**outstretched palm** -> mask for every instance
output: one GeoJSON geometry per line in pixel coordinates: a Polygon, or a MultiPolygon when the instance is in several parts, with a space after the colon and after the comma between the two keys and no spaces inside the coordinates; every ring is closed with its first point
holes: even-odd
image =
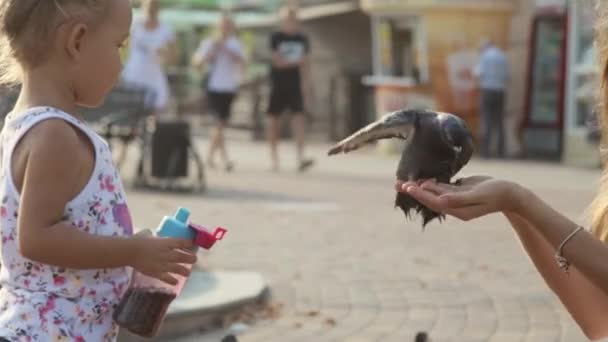
{"type": "Polygon", "coordinates": [[[439,183],[432,180],[419,184],[409,182],[397,184],[397,190],[408,193],[417,200],[427,206],[439,212],[453,216],[466,221],[497,212],[508,211],[512,209],[514,204],[510,200],[510,196],[513,184],[509,182],[501,180],[497,180],[486,176],[474,176],[461,179],[454,185],[439,183]]]}

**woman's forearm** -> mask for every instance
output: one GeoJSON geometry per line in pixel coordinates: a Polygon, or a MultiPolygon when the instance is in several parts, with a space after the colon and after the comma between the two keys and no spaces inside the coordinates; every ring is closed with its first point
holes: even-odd
{"type": "Polygon", "coordinates": [[[522,246],[547,284],[558,297],[588,337],[593,339],[606,336],[608,331],[605,327],[604,317],[608,317],[608,296],[601,290],[582,275],[575,266],[571,266],[569,275],[564,274],[557,265],[554,258],[555,248],[539,233],[537,229],[519,215],[512,213],[505,213],[505,217],[509,220],[521,242],[522,246]]]}
{"type": "Polygon", "coordinates": [[[524,249],[540,273],[547,283],[552,289],[557,290],[570,278],[560,270],[555,261],[554,255],[555,250],[541,234],[527,221],[517,214],[508,212],[504,214],[512,226],[520,241],[524,249]]]}
{"type": "MultiPolygon", "coordinates": [[[[564,240],[565,238],[578,228],[577,224],[562,215],[552,208],[530,191],[526,189],[520,188],[517,195],[517,202],[518,204],[517,213],[537,229],[537,230],[547,241],[553,248],[557,248],[564,240]]],[[[585,231],[579,231],[565,246],[563,252],[565,257],[573,264],[590,280],[608,294],[608,248],[604,243],[585,231]]]]}
{"type": "MultiPolygon", "coordinates": [[[[519,203],[514,207],[517,214],[527,221],[547,242],[555,251],[565,238],[578,228],[578,225],[556,211],[539,198],[532,192],[519,186],[514,193],[514,203],[519,203]]],[[[578,272],[605,295],[608,295],[608,247],[602,242],[586,231],[580,231],[564,246],[563,254],[578,272]]],[[[608,336],[608,331],[604,331],[603,337],[608,336]]],[[[594,306],[603,306],[600,301],[594,306]]]]}

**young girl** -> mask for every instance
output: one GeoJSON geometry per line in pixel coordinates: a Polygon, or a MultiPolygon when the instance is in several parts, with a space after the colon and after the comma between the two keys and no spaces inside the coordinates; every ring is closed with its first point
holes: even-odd
{"type": "Polygon", "coordinates": [[[77,106],[98,106],[117,80],[121,67],[119,49],[127,37],[131,21],[130,0],[0,0],[1,77],[2,83],[17,82],[22,83],[22,91],[14,109],[7,117],[0,138],[0,229],[2,246],[0,280],[0,341],[114,341],[118,330],[112,320],[112,312],[128,285],[130,267],[171,284],[177,283],[172,274],[188,274],[182,263],[194,264],[196,256],[183,250],[191,247],[191,241],[158,238],[148,235],[132,236],[132,224],[122,185],[106,143],[83,122],[76,110],[77,106]]]}
{"type": "MultiPolygon", "coordinates": [[[[554,210],[529,190],[522,186],[513,182],[478,176],[464,179],[462,187],[457,187],[428,181],[419,186],[414,183],[397,183],[397,190],[409,193],[422,203],[436,210],[467,221],[493,213],[502,213],[508,220],[520,239],[525,250],[548,285],[556,294],[587,336],[594,341],[608,336],[608,247],[604,244],[608,242],[608,171],[605,171],[599,193],[590,208],[592,223],[589,232],[554,210]]],[[[598,27],[598,44],[602,69],[603,82],[602,91],[604,115],[602,119],[604,138],[608,137],[608,5],[602,1],[599,4],[603,18],[598,27]]]]}
{"type": "Polygon", "coordinates": [[[209,64],[209,75],[206,86],[207,93],[211,111],[216,120],[216,128],[210,146],[208,156],[210,168],[215,168],[215,152],[219,150],[224,165],[224,169],[229,172],[233,169],[234,165],[230,160],[225,144],[224,130],[230,118],[232,103],[236,95],[239,86],[240,76],[245,60],[242,46],[235,34],[234,23],[228,15],[224,14],[220,20],[217,37],[204,40],[192,58],[192,64],[198,67],[204,64],[209,64]]]}

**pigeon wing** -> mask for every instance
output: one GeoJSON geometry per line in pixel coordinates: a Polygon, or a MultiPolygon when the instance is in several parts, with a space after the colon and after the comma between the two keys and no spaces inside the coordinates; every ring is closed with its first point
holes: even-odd
{"type": "Polygon", "coordinates": [[[464,120],[453,115],[441,113],[437,118],[443,130],[441,137],[455,152],[455,158],[452,169],[452,174],[455,175],[468,163],[474,151],[474,144],[472,135],[464,120]]]}
{"type": "Polygon", "coordinates": [[[329,150],[328,155],[334,155],[340,153],[347,153],[351,151],[356,150],[366,144],[382,139],[395,138],[406,139],[414,132],[417,112],[411,111],[398,111],[386,115],[374,122],[364,127],[351,135],[334,146],[329,150]]]}

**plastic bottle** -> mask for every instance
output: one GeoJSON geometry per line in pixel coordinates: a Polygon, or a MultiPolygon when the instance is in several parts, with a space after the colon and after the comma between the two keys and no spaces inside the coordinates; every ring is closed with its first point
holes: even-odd
{"type": "MultiPolygon", "coordinates": [[[[130,286],[122,298],[114,313],[113,318],[117,324],[135,334],[145,337],[154,337],[158,332],[171,302],[177,297],[184,287],[187,278],[180,275],[173,275],[179,282],[175,285],[170,285],[158,279],[147,276],[134,270],[130,286]]],[[[222,239],[226,232],[225,228],[217,228],[213,233],[204,227],[187,222],[191,212],[184,208],[180,208],[174,217],[164,217],[155,235],[162,237],[180,238],[193,240],[195,244],[195,252],[199,247],[210,249],[217,241],[222,239]]],[[[183,265],[189,268],[193,265],[183,265]]]]}

